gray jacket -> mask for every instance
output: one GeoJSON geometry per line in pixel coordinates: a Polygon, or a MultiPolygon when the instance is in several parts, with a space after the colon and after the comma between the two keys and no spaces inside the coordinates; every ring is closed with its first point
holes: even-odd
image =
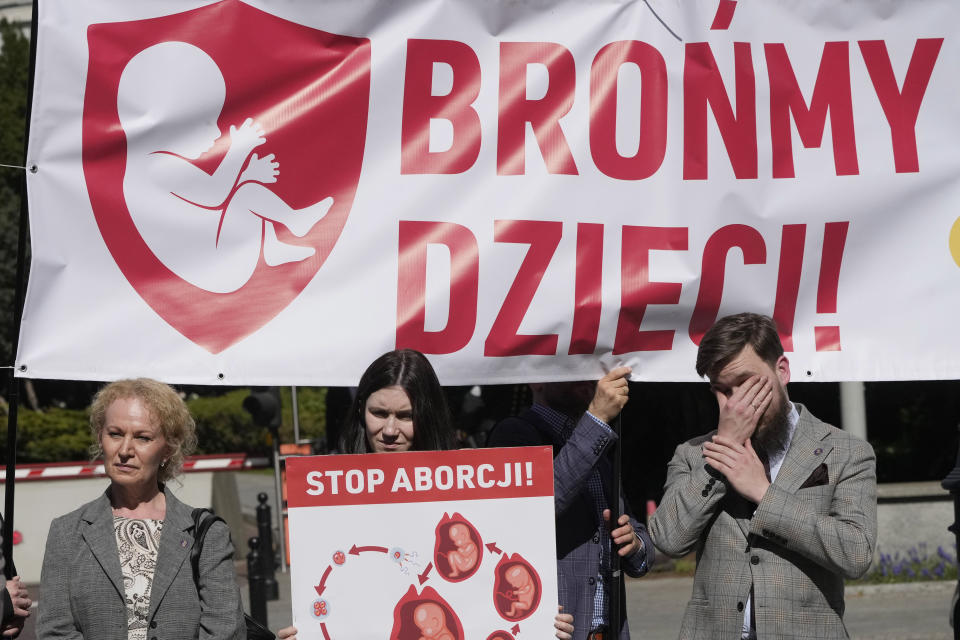
{"type": "MultiPolygon", "coordinates": [[[[42,571],[37,635],[39,639],[102,640],[127,640],[127,608],[109,497],[105,494],[52,522],[48,536],[42,571]]],[[[199,564],[199,593],[194,581],[189,557],[193,542],[192,510],[165,488],[166,510],[151,593],[148,640],[243,640],[246,636],[242,606],[233,563],[234,551],[227,526],[221,522],[215,523],[206,536],[199,564]]]]}
{"type": "Polygon", "coordinates": [[[697,564],[692,595],[679,632],[682,640],[740,639],[745,601],[752,591],[757,635],[761,638],[820,640],[847,638],[842,618],[844,611],[844,577],[859,577],[869,568],[877,536],[875,455],[868,443],[820,421],[799,403],[800,420],[781,468],[759,505],[751,504],[705,471],[702,444],[713,432],[679,445],[668,469],[665,494],[650,522],[650,532],[657,547],[670,556],[680,556],[696,550],[697,564]]]}

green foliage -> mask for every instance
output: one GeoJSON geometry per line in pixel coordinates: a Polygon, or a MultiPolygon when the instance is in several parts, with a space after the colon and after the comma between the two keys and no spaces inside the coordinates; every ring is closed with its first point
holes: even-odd
{"type": "MultiPolygon", "coordinates": [[[[52,408],[42,412],[21,409],[18,413],[18,446],[17,461],[24,463],[33,462],[78,461],[88,460],[91,439],[87,412],[82,410],[52,408]]],[[[6,434],[7,415],[0,417],[0,430],[6,434]]]]}
{"type": "Polygon", "coordinates": [[[245,389],[238,389],[222,395],[190,398],[187,402],[188,406],[197,423],[198,454],[227,453],[245,452],[262,454],[268,452],[271,447],[266,430],[255,426],[249,413],[242,408],[242,403],[249,391],[245,389]]]}
{"type": "MultiPolygon", "coordinates": [[[[27,100],[27,90],[29,75],[29,41],[16,26],[11,25],[5,20],[0,20],[0,38],[2,38],[2,51],[0,51],[0,163],[17,165],[22,164],[24,145],[24,136],[27,100]]],[[[15,188],[19,185],[20,173],[10,170],[5,170],[2,181],[5,185],[15,188]]]]}
{"type": "MultiPolygon", "coordinates": [[[[0,183],[0,356],[4,364],[12,364],[14,359],[14,351],[9,339],[10,331],[14,317],[15,299],[16,264],[15,257],[17,253],[19,216],[19,197],[7,185],[0,183]]],[[[3,385],[7,383],[7,375],[3,374],[3,385]]],[[[0,174],[11,170],[0,168],[0,174]]],[[[4,126],[0,120],[0,127],[4,126]]]]}
{"type": "MultiPolygon", "coordinates": [[[[255,426],[249,413],[241,407],[249,392],[247,388],[239,388],[217,396],[194,396],[186,403],[197,421],[198,437],[198,453],[231,453],[266,454],[272,450],[272,444],[268,430],[255,426]]],[[[325,388],[298,387],[298,402],[301,439],[314,439],[325,435],[325,388]]],[[[279,431],[281,442],[288,443],[293,442],[293,419],[290,387],[281,387],[282,423],[279,431]]]]}
{"type": "MultiPolygon", "coordinates": [[[[17,27],[11,25],[5,20],[0,20],[0,37],[2,44],[0,51],[0,164],[23,165],[25,121],[27,102],[27,87],[29,72],[29,42],[17,27]]],[[[9,340],[9,329],[13,320],[17,246],[19,223],[20,192],[23,170],[0,166],[0,357],[5,365],[13,362],[13,347],[9,340]]],[[[6,375],[2,383],[6,385],[6,375]]]]}
{"type": "Polygon", "coordinates": [[[867,382],[866,389],[868,435],[877,455],[878,482],[891,482],[942,480],[954,466],[957,454],[957,426],[960,421],[960,381],[934,381],[912,382],[867,382]]]}
{"type": "MultiPolygon", "coordinates": [[[[300,438],[313,440],[325,436],[326,432],[326,410],[325,406],[327,389],[315,387],[297,387],[299,420],[300,426],[300,438]]],[[[281,387],[282,423],[280,430],[281,441],[292,443],[294,439],[291,393],[290,387],[281,387]]]]}
{"type": "MultiPolygon", "coordinates": [[[[272,452],[272,444],[268,430],[255,426],[249,413],[242,408],[242,402],[249,392],[245,387],[223,393],[218,389],[218,395],[204,396],[192,395],[186,403],[197,424],[198,454],[241,453],[264,455],[272,452]]],[[[89,428],[89,418],[87,410],[52,408],[37,413],[21,406],[18,416],[18,463],[80,461],[89,459],[89,448],[92,443],[89,428]]],[[[302,439],[314,439],[325,435],[325,388],[298,388],[300,434],[302,439]]],[[[290,388],[282,391],[283,412],[283,425],[280,431],[282,442],[293,442],[292,406],[290,400],[290,388]]],[[[0,411],[0,433],[6,433],[7,416],[0,411]]]]}
{"type": "Polygon", "coordinates": [[[696,553],[691,553],[679,558],[671,558],[664,555],[658,555],[654,564],[650,568],[651,576],[659,575],[662,576],[694,576],[696,569],[696,553]]]}

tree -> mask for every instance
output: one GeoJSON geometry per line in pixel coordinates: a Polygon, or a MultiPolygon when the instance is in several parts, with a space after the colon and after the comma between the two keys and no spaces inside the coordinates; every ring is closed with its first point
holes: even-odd
{"type": "MultiPolygon", "coordinates": [[[[0,51],[0,164],[22,166],[24,159],[24,135],[26,125],[27,93],[29,74],[29,41],[18,28],[0,19],[0,37],[2,44],[0,51]]],[[[10,329],[14,316],[14,301],[17,247],[19,222],[20,194],[23,170],[0,166],[0,350],[4,364],[13,363],[16,345],[10,343],[10,329]]],[[[3,376],[2,386],[5,392],[7,377],[3,376]]]]}

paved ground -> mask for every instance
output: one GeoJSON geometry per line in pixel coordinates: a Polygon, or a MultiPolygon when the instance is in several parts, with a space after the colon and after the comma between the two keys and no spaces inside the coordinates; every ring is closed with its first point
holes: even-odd
{"type": "MultiPolygon", "coordinates": [[[[948,640],[953,637],[947,621],[947,612],[953,588],[953,583],[916,583],[848,590],[846,619],[849,632],[854,640],[948,640]]],[[[677,637],[683,609],[690,592],[691,578],[659,577],[628,581],[628,614],[634,639],[667,640],[677,637]]],[[[268,604],[268,620],[271,628],[276,629],[290,623],[291,618],[289,582],[283,575],[277,574],[281,598],[268,604]]],[[[25,640],[36,640],[31,619],[21,638],[25,640]]],[[[244,578],[242,591],[246,605],[248,594],[244,578]]],[[[36,586],[30,590],[37,594],[36,586]]]]}
{"type": "MultiPolygon", "coordinates": [[[[954,583],[937,582],[848,588],[846,596],[847,610],[845,620],[851,637],[858,640],[947,640],[953,638],[948,622],[948,611],[954,583]]],[[[684,607],[692,588],[692,578],[679,577],[649,577],[628,582],[628,613],[633,638],[659,639],[677,638],[684,607]]]]}
{"type": "MultiPolygon", "coordinates": [[[[935,582],[848,588],[846,621],[851,637],[857,640],[947,640],[953,637],[948,624],[948,612],[954,583],[935,582]]],[[[641,579],[628,581],[628,615],[634,639],[666,640],[677,637],[684,607],[691,591],[692,578],[649,576],[641,579]]],[[[238,488],[243,512],[253,518],[257,492],[267,491],[271,497],[269,502],[274,505],[273,476],[260,474],[239,474],[238,488]]],[[[281,599],[268,603],[268,623],[275,630],[290,623],[291,615],[288,575],[277,572],[281,599]]],[[[245,605],[248,595],[245,563],[237,562],[245,605]]],[[[32,617],[20,638],[24,640],[35,640],[32,617]]],[[[243,535],[252,535],[254,529],[251,525],[243,535]]],[[[34,584],[30,592],[35,595],[40,592],[34,584]]],[[[246,554],[245,545],[237,544],[246,554]]]]}
{"type": "MultiPolygon", "coordinates": [[[[953,588],[953,583],[916,583],[848,590],[846,620],[849,632],[854,640],[948,640],[953,637],[948,624],[947,612],[953,588]]],[[[634,640],[669,640],[677,637],[684,607],[691,590],[692,578],[657,577],[649,579],[629,580],[628,585],[628,615],[634,640]]],[[[289,623],[291,616],[289,601],[289,583],[279,576],[281,600],[268,603],[268,615],[271,628],[278,628],[289,623]]]]}

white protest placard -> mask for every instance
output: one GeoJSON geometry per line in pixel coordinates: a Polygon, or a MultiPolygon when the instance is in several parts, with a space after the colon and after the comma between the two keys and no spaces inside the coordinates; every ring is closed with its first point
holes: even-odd
{"type": "Polygon", "coordinates": [[[960,152],[957,88],[960,75],[960,4],[953,0],[763,0],[480,1],[476,0],[150,0],[44,0],[41,4],[27,176],[33,258],[16,364],[18,376],[98,380],[143,374],[180,383],[353,385],[368,362],[389,349],[407,347],[427,353],[445,385],[597,378],[616,361],[630,364],[638,380],[691,380],[699,338],[718,316],[748,310],[773,316],[798,380],[960,379],[960,152]]]}
{"type": "Polygon", "coordinates": [[[558,597],[556,571],[552,455],[551,447],[517,448],[302,457],[287,458],[286,470],[293,618],[299,638],[322,640],[421,640],[511,640],[515,637],[552,638],[558,597]]]}

